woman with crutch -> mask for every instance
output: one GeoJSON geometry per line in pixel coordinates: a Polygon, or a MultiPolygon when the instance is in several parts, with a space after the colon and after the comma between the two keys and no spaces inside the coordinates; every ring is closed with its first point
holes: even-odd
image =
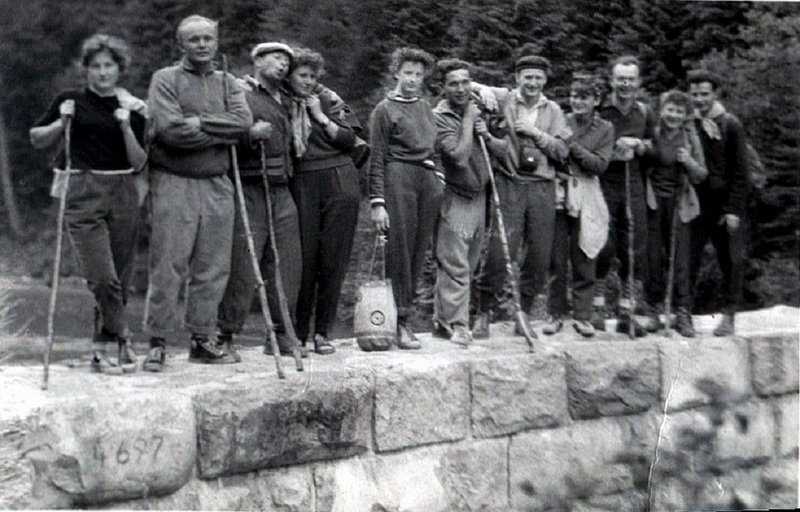
{"type": "Polygon", "coordinates": [[[30,131],[31,144],[38,149],[55,145],[63,136],[71,144],[60,157],[59,168],[55,170],[53,196],[66,192],[65,223],[99,313],[99,322],[95,322],[91,371],[112,374],[136,371],[136,360],[125,316],[128,284],[132,274],[138,234],[140,200],[134,174],[145,166],[147,156],[142,146],[146,112],[146,103],[116,85],[130,62],[128,45],[118,37],[96,34],[84,41],[80,61],[87,83],[85,88],[61,92],[30,131]],[[112,362],[105,351],[112,342],[117,345],[117,362],[112,362]]]}
{"type": "Polygon", "coordinates": [[[302,277],[296,308],[297,323],[296,332],[299,339],[304,342],[310,333],[313,315],[313,340],[315,354],[329,355],[336,350],[329,340],[329,330],[335,319],[338,304],[352,249],[357,221],[360,196],[358,173],[349,154],[356,145],[356,133],[361,128],[353,116],[344,118],[333,110],[334,98],[328,90],[318,88],[318,81],[324,73],[324,60],[321,54],[305,48],[295,48],[288,79],[289,88],[292,95],[291,118],[295,161],[294,174],[290,186],[298,211],[302,252],[302,277]]]}

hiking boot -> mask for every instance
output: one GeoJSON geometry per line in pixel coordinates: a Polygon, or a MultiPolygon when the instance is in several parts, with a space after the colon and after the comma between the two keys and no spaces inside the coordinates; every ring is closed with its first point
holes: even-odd
{"type": "Polygon", "coordinates": [[[410,328],[406,324],[398,324],[397,335],[397,347],[402,350],[416,350],[421,348],[421,344],[419,340],[410,328]]]}
{"type": "Polygon", "coordinates": [[[237,362],[231,354],[228,354],[217,345],[216,341],[212,341],[207,338],[198,336],[192,336],[189,357],[189,362],[193,363],[212,364],[232,364],[237,362]]]}
{"type": "Polygon", "coordinates": [[[675,330],[681,335],[685,337],[691,338],[695,337],[695,332],[692,321],[692,317],[687,310],[683,308],[679,308],[676,313],[675,330]]]}
{"type": "Polygon", "coordinates": [[[233,333],[226,330],[221,330],[217,333],[216,340],[216,344],[219,349],[232,358],[237,363],[242,361],[241,355],[237,351],[233,342],[233,333]]]}
{"type": "Polygon", "coordinates": [[[488,339],[490,336],[489,318],[487,314],[483,313],[479,313],[475,318],[473,322],[472,329],[472,335],[473,339],[488,339]]]}
{"type": "Polygon", "coordinates": [[[591,322],[583,320],[575,320],[573,326],[578,333],[584,337],[589,338],[595,336],[595,329],[591,322]]]}
{"type": "Polygon", "coordinates": [[[589,321],[592,326],[595,330],[602,331],[606,331],[606,323],[605,316],[602,310],[595,309],[592,314],[591,320],[589,321]]]}
{"type": "Polygon", "coordinates": [[[165,348],[165,340],[162,338],[151,338],[150,343],[151,347],[142,365],[143,370],[153,372],[161,372],[165,364],[165,359],[166,355],[165,348]]]}
{"type": "Polygon", "coordinates": [[[133,349],[132,342],[129,334],[125,334],[117,336],[118,348],[118,364],[124,373],[132,373],[136,371],[137,363],[137,356],[133,349]]]}
{"type": "Polygon", "coordinates": [[[432,337],[436,338],[445,339],[451,339],[454,333],[453,329],[449,328],[440,322],[438,321],[434,321],[434,327],[432,331],[432,337]]]}
{"type": "Polygon", "coordinates": [[[563,319],[551,316],[541,331],[546,335],[553,335],[559,332],[563,329],[564,323],[563,319]]]}
{"type": "Polygon", "coordinates": [[[647,330],[634,318],[628,313],[623,313],[620,317],[617,323],[616,330],[619,333],[630,334],[630,323],[633,322],[634,332],[634,337],[643,337],[647,335],[647,330]]]}
{"type": "Polygon", "coordinates": [[[93,373],[101,373],[111,375],[120,375],[123,373],[123,369],[109,360],[107,356],[104,348],[102,349],[97,349],[93,350],[93,356],[91,361],[90,368],[93,373]]]}
{"type": "Polygon", "coordinates": [[[473,339],[471,334],[465,325],[461,324],[455,324],[453,327],[453,333],[451,337],[450,336],[450,341],[465,348],[472,344],[473,339]]]}
{"type": "Polygon", "coordinates": [[[713,335],[718,337],[727,336],[731,336],[735,334],[735,315],[732,313],[725,313],[722,319],[717,327],[713,331],[713,335]]]}
{"type": "Polygon", "coordinates": [[[643,325],[647,332],[654,333],[664,328],[665,327],[664,323],[660,320],[658,307],[655,305],[647,303],[644,307],[644,313],[646,317],[646,320],[643,325]]]}
{"type": "Polygon", "coordinates": [[[314,335],[314,339],[315,353],[322,355],[329,355],[335,353],[335,348],[329,341],[325,335],[318,333],[314,335]]]}

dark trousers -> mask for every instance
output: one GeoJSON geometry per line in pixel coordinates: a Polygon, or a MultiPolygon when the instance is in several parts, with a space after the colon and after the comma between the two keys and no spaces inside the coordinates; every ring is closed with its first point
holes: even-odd
{"type": "MultiPolygon", "coordinates": [[[[609,226],[609,237],[606,245],[597,257],[596,266],[596,276],[599,281],[606,278],[610,272],[612,263],[615,257],[620,261],[619,278],[626,284],[630,270],[629,253],[629,235],[624,184],[615,184],[610,186],[601,182],[603,192],[610,213],[609,226]]],[[[648,274],[646,253],[647,243],[647,209],[646,205],[644,187],[637,174],[631,175],[631,208],[633,220],[633,238],[634,274],[636,278],[644,280],[648,274]]],[[[629,291],[627,286],[622,286],[622,294],[627,297],[629,291]]]]}
{"type": "Polygon", "coordinates": [[[352,163],[325,169],[296,173],[291,185],[299,216],[302,251],[302,279],[297,304],[297,336],[304,341],[309,333],[312,313],[314,317],[315,332],[327,336],[328,330],[334,321],[342,287],[349,263],[357,223],[360,196],[358,174],[352,163]]]}
{"type": "MultiPolygon", "coordinates": [[[[657,210],[648,210],[648,246],[647,250],[649,275],[645,283],[645,295],[647,302],[651,305],[656,305],[665,299],[667,284],[669,254],[672,235],[674,211],[677,206],[677,196],[671,197],[656,196],[657,210]]],[[[674,263],[673,294],[672,309],[689,308],[690,292],[689,270],[690,248],[690,227],[682,222],[677,217],[675,229],[675,246],[674,263]]]]}
{"type": "MultiPolygon", "coordinates": [[[[297,207],[287,185],[270,185],[270,197],[276,246],[280,260],[281,281],[288,305],[290,316],[294,317],[302,274],[301,247],[297,207]]],[[[250,310],[257,284],[240,209],[237,201],[231,261],[231,272],[218,313],[218,326],[223,330],[234,333],[240,332],[250,310]]],[[[269,234],[265,192],[263,183],[259,177],[256,181],[243,180],[243,189],[248,219],[253,238],[255,252],[265,282],[270,313],[277,331],[283,330],[276,285],[275,264],[269,234]]]]}
{"type": "Polygon", "coordinates": [[[390,162],[386,164],[385,177],[385,205],[389,218],[390,227],[388,233],[386,260],[387,278],[391,279],[399,319],[404,321],[410,313],[415,294],[416,284],[424,268],[426,253],[431,243],[438,217],[443,195],[443,186],[432,170],[422,166],[399,162],[390,162]]]}
{"type": "Polygon", "coordinates": [[[741,219],[738,229],[731,234],[724,225],[720,225],[719,221],[722,215],[718,208],[714,208],[701,202],[701,215],[691,223],[691,233],[690,282],[696,284],[704,250],[709,239],[714,246],[718,262],[723,278],[724,312],[731,314],[739,310],[743,299],[744,273],[745,269],[744,260],[746,248],[746,219],[741,219]]]}
{"type": "Polygon", "coordinates": [[[587,257],[579,246],[580,219],[569,215],[563,210],[558,210],[556,214],[554,236],[552,248],[551,271],[553,278],[551,283],[548,304],[548,309],[551,315],[558,317],[566,315],[569,311],[568,290],[568,262],[572,267],[572,291],[574,319],[586,321],[590,320],[592,315],[592,302],[595,278],[595,261],[587,257]]]}
{"type": "MultiPolygon", "coordinates": [[[[509,245],[510,257],[521,266],[520,289],[523,310],[528,311],[536,294],[543,291],[549,269],[555,221],[555,181],[516,182],[499,172],[496,176],[496,184],[509,245]]],[[[491,236],[486,264],[476,286],[481,295],[481,306],[484,308],[493,306],[497,297],[502,291],[507,278],[507,269],[501,241],[496,228],[491,236]]]]}
{"type": "Polygon", "coordinates": [[[92,175],[88,174],[71,175],[65,217],[67,230],[78,257],[89,288],[93,295],[102,317],[103,327],[111,333],[122,334],[127,328],[125,313],[128,286],[133,270],[139,231],[139,217],[138,196],[134,183],[134,179],[131,175],[115,176],[92,175]]]}

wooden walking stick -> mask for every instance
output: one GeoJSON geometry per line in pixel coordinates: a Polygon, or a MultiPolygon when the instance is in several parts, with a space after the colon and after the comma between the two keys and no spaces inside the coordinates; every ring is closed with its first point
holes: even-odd
{"type": "MultiPolygon", "coordinates": [[[[44,370],[41,388],[47,391],[49,382],[49,366],[54,340],[54,318],[60,279],[60,272],[66,203],[71,167],[71,117],[67,115],[65,119],[64,136],[65,144],[64,148],[65,162],[64,179],[58,183],[59,201],[59,207],[57,221],[56,245],[48,313],[46,349],[44,355],[44,370]]],[[[59,180],[58,174],[53,179],[59,180]]]]}
{"type": "Polygon", "coordinates": [[[286,330],[286,334],[292,346],[292,355],[295,360],[297,371],[303,371],[302,356],[300,346],[300,341],[297,336],[289,310],[288,303],[283,285],[280,269],[280,260],[275,233],[272,209],[272,205],[266,167],[266,149],[263,141],[259,143],[261,160],[261,172],[265,195],[268,232],[274,265],[274,273],[275,287],[277,291],[280,312],[283,323],[286,330]]]}
{"type": "MultiPolygon", "coordinates": [[[[258,294],[262,312],[265,321],[268,339],[272,348],[277,372],[279,379],[285,379],[285,375],[281,361],[280,354],[274,330],[274,325],[269,311],[264,282],[261,275],[259,261],[255,252],[255,248],[246,208],[240,172],[238,166],[236,147],[232,143],[229,147],[229,153],[234,179],[238,204],[246,236],[250,257],[257,283],[258,294]]],[[[228,107],[228,75],[227,56],[222,54],[223,68],[223,82],[225,106],[226,112],[228,107]]]]}
{"type": "Polygon", "coordinates": [[[519,283],[514,272],[504,223],[494,175],[485,142],[484,137],[479,137],[482,152],[488,171],[492,193],[491,198],[495,211],[497,223],[496,223],[501,241],[507,272],[511,280],[512,290],[512,297],[516,320],[529,347],[530,352],[534,352],[534,340],[538,338],[530,328],[520,303],[519,283]]]}
{"type": "Polygon", "coordinates": [[[625,209],[628,231],[628,253],[629,269],[627,283],[629,294],[630,307],[629,330],[629,337],[635,340],[635,325],[634,314],[635,310],[634,287],[634,222],[631,203],[630,163],[626,160],[624,164],[625,194],[625,209]]]}

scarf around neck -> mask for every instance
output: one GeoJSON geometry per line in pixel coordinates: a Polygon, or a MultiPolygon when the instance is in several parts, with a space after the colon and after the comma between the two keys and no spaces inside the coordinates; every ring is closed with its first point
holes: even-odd
{"type": "Polygon", "coordinates": [[[311,120],[307,110],[307,106],[305,98],[297,97],[292,97],[292,104],[291,119],[293,138],[293,144],[297,158],[301,158],[305,154],[312,129],[311,120]]]}
{"type": "Polygon", "coordinates": [[[695,118],[700,120],[703,129],[710,139],[715,140],[721,140],[721,135],[719,127],[715,120],[718,117],[726,113],[725,107],[718,101],[714,101],[711,108],[706,116],[704,116],[697,110],[695,110],[695,118]]]}

